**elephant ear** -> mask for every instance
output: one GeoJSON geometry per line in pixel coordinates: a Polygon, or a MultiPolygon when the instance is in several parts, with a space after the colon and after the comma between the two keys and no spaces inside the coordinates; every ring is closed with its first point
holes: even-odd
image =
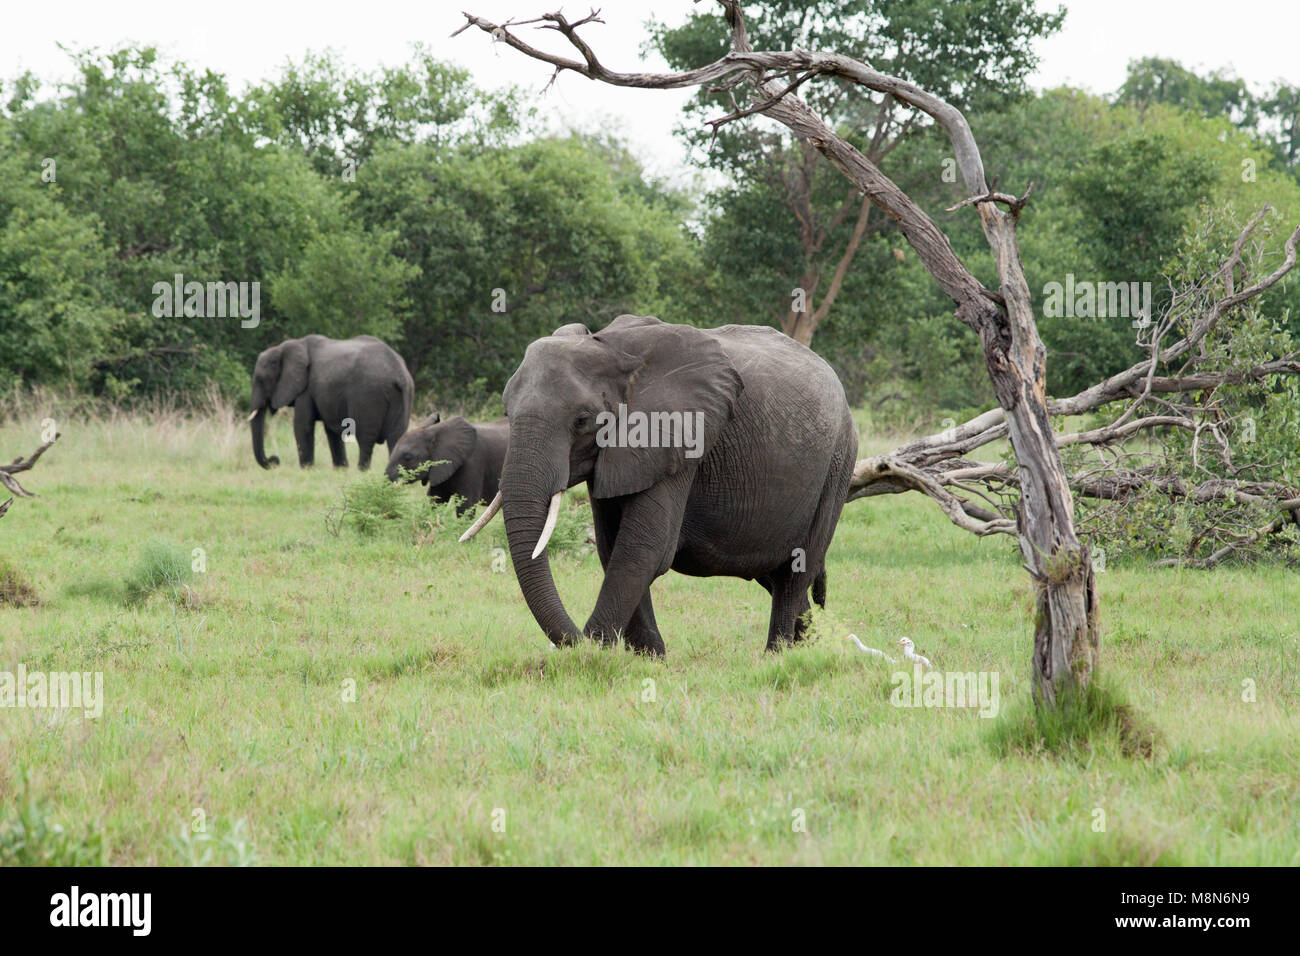
{"type": "Polygon", "coordinates": [[[446,481],[462,467],[472,454],[477,444],[478,438],[475,428],[462,416],[456,416],[438,424],[428,460],[439,462],[428,469],[421,481],[431,486],[436,486],[446,481]]]}
{"type": "Polygon", "coordinates": [[[306,344],[301,340],[287,340],[280,347],[281,370],[272,396],[271,403],[273,408],[281,408],[292,404],[307,388],[310,359],[306,344]]]}
{"type": "Polygon", "coordinates": [[[620,444],[619,423],[608,424],[619,412],[615,407],[602,420],[608,430],[598,433],[600,448],[594,470],[593,493],[598,499],[637,493],[686,468],[695,467],[727,426],[743,386],[742,379],[717,339],[706,331],[689,326],[668,324],[651,317],[629,315],[619,317],[592,338],[639,362],[627,379],[623,401],[627,425],[627,444],[620,444]],[[661,447],[646,447],[656,437],[661,447]],[[638,422],[645,426],[638,435],[638,422]]]}
{"type": "Polygon", "coordinates": [[[556,329],[552,334],[554,336],[566,336],[570,335],[585,336],[590,335],[589,329],[581,323],[570,323],[556,329]]]}

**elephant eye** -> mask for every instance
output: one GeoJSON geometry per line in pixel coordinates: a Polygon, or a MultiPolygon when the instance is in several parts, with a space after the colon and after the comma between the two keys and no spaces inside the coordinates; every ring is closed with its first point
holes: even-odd
{"type": "Polygon", "coordinates": [[[589,426],[591,419],[589,415],[585,414],[579,414],[574,421],[574,430],[579,432],[584,430],[589,426]]]}

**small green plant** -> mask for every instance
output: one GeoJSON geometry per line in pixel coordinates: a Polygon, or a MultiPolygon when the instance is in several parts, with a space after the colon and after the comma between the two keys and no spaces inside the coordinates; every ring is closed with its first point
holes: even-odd
{"type": "Polygon", "coordinates": [[[251,844],[251,838],[246,821],[240,818],[234,822],[229,831],[218,839],[208,831],[195,832],[187,825],[183,826],[179,835],[171,837],[171,845],[182,865],[197,867],[213,865],[243,867],[258,865],[258,857],[251,844]]]}
{"type": "Polygon", "coordinates": [[[444,459],[421,462],[413,468],[398,466],[399,482],[403,484],[413,483],[422,479],[427,472],[435,466],[449,463],[444,459]]]}
{"type": "Polygon", "coordinates": [[[415,517],[414,504],[405,486],[393,483],[381,474],[362,478],[348,485],[344,490],[341,517],[342,523],[351,528],[363,537],[374,537],[387,527],[409,528],[415,517]]]}
{"type": "Polygon", "coordinates": [[[129,604],[141,603],[154,593],[161,592],[174,602],[180,601],[190,592],[189,583],[193,575],[190,556],[180,545],[170,539],[155,538],[149,540],[142,546],[138,560],[126,578],[126,599],[129,604]]]}
{"type": "Polygon", "coordinates": [[[106,861],[106,848],[101,834],[96,829],[83,833],[70,832],[61,825],[50,820],[43,804],[25,797],[19,801],[16,812],[0,822],[0,866],[103,866],[106,861]]]}

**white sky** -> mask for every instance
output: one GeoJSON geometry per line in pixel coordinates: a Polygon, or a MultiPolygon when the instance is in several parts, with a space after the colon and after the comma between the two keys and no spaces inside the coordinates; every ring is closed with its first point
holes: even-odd
{"type": "MultiPolygon", "coordinates": [[[[490,20],[527,19],[560,6],[573,20],[589,12],[589,3],[558,0],[327,0],[227,0],[216,4],[173,0],[58,0],[50,4],[8,0],[0,24],[0,76],[7,79],[28,68],[46,80],[67,77],[69,61],[57,45],[107,48],[128,40],[156,45],[170,56],[226,74],[234,89],[275,74],[286,59],[300,59],[306,51],[337,50],[347,62],[366,68],[406,61],[412,42],[424,42],[436,56],[467,66],[480,85],[491,87],[512,83],[539,92],[551,75],[549,67],[496,44],[475,28],[451,40],[448,35],[463,23],[463,8],[490,20]]],[[[1128,61],[1148,54],[1174,58],[1197,70],[1228,66],[1258,90],[1278,79],[1300,82],[1296,45],[1300,8],[1293,0],[1235,0],[1227,6],[1215,0],[1073,0],[1062,33],[1040,44],[1043,65],[1030,81],[1039,88],[1068,83],[1098,92],[1112,92],[1123,80],[1128,61]]],[[[557,129],[611,125],[633,144],[650,173],[686,181],[685,149],[671,134],[690,91],[645,91],[611,88],[566,72],[540,103],[540,114],[557,129]]],[[[614,69],[664,69],[663,63],[639,58],[648,16],[678,24],[695,6],[692,0],[607,0],[599,5],[606,25],[591,24],[583,32],[604,63],[614,69]]],[[[557,34],[526,27],[520,32],[532,43],[559,51],[568,46],[557,34]]]]}

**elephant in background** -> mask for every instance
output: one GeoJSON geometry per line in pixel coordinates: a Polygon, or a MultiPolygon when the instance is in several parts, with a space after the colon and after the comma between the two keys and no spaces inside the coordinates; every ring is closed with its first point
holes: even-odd
{"type": "Polygon", "coordinates": [[[400,480],[399,469],[415,470],[425,463],[435,463],[424,469],[419,481],[428,486],[428,496],[436,501],[446,501],[456,494],[465,500],[456,510],[461,515],[479,502],[490,502],[496,497],[509,439],[509,423],[505,417],[488,423],[472,424],[460,415],[441,422],[436,414],[405,434],[391,451],[386,476],[394,482],[400,480]]]}
{"type": "Polygon", "coordinates": [[[464,537],[472,535],[502,510],[514,569],[531,612],[553,644],[571,644],[583,635],[608,643],[621,635],[629,649],[656,655],[665,653],[651,601],[651,583],[670,569],[696,576],[729,575],[757,581],[772,597],[766,648],[773,650],[805,636],[809,595],[824,607],[826,590],[825,557],[845,500],[857,453],[857,433],[843,389],[834,371],[811,350],[769,327],[731,325],[711,330],[664,323],[652,317],[623,315],[596,334],[575,323],[531,344],[503,393],[510,435],[499,496],[464,537]],[[546,553],[563,490],[584,481],[588,484],[597,549],[605,574],[594,609],[584,628],[577,628],[558,595],[546,553]]]}
{"type": "Polygon", "coordinates": [[[414,382],[402,358],[384,342],[368,334],[341,341],[315,334],[288,340],[264,350],[257,359],[252,378],[250,422],[254,457],[263,469],[279,464],[279,458],[264,455],[264,434],[267,415],[291,404],[294,409],[294,433],[301,467],[313,465],[315,422],[323,421],[334,467],[347,468],[345,436],[350,433],[358,443],[359,469],[368,469],[376,442],[387,442],[390,452],[407,429],[413,404],[414,382]]]}

